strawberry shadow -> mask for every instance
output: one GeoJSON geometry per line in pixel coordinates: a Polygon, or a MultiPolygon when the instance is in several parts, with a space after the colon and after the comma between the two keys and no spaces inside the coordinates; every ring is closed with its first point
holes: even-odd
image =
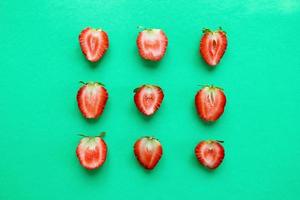
{"type": "Polygon", "coordinates": [[[198,121],[201,121],[201,124],[208,127],[212,127],[216,122],[215,120],[214,122],[208,121],[204,121],[199,115],[196,108],[194,101],[192,103],[192,109],[195,114],[194,114],[198,119],[198,121]]]}
{"type": "Polygon", "coordinates": [[[149,116],[147,116],[143,114],[139,113],[141,116],[141,117],[143,120],[148,122],[149,120],[150,122],[153,117],[153,115],[149,116]]]}
{"type": "Polygon", "coordinates": [[[90,124],[94,124],[97,123],[98,119],[102,116],[97,117],[99,118],[94,119],[90,119],[83,116],[78,107],[77,99],[74,103],[74,109],[75,107],[77,111],[76,112],[77,115],[85,121],[90,124]]]}
{"type": "Polygon", "coordinates": [[[141,65],[145,66],[150,69],[154,69],[158,68],[159,64],[160,66],[161,60],[159,61],[153,61],[144,59],[140,56],[139,55],[139,59],[138,59],[141,64],[141,65]]]}
{"type": "Polygon", "coordinates": [[[85,55],[83,54],[80,48],[79,48],[78,52],[82,53],[81,54],[82,59],[85,61],[82,61],[92,69],[94,69],[98,68],[99,65],[103,62],[105,62],[107,56],[108,58],[110,54],[109,52],[111,51],[107,50],[106,52],[102,57],[101,59],[95,62],[92,62],[86,59],[85,55]]]}
{"type": "Polygon", "coordinates": [[[146,122],[151,121],[152,118],[154,117],[155,113],[154,114],[149,116],[145,115],[138,110],[135,104],[132,104],[132,109],[136,110],[134,111],[138,117],[142,119],[142,120],[146,122]]]}
{"type": "Polygon", "coordinates": [[[145,66],[152,68],[156,68],[160,65],[161,61],[154,61],[146,60],[141,58],[142,61],[145,66]]]}
{"type": "Polygon", "coordinates": [[[204,68],[205,68],[209,71],[214,71],[217,66],[211,66],[206,63],[203,58],[200,54],[199,51],[196,51],[196,55],[197,54],[195,57],[197,58],[196,62],[197,62],[196,66],[202,66],[200,67],[204,66],[204,68]]]}
{"type": "Polygon", "coordinates": [[[86,59],[85,60],[86,63],[89,63],[86,65],[90,65],[88,66],[93,69],[98,68],[99,65],[103,62],[104,62],[105,58],[106,60],[107,55],[104,55],[101,59],[96,62],[92,62],[86,59]]]}
{"type": "Polygon", "coordinates": [[[105,168],[106,163],[104,163],[103,166],[101,166],[98,168],[91,170],[89,170],[83,167],[81,167],[82,171],[84,171],[84,173],[90,177],[93,177],[98,176],[106,172],[104,172],[106,167],[105,168]]]}
{"type": "Polygon", "coordinates": [[[94,119],[91,119],[83,117],[87,123],[92,124],[94,124],[98,122],[100,117],[102,116],[99,117],[94,119]]]}
{"type": "Polygon", "coordinates": [[[82,171],[86,172],[84,173],[90,176],[94,176],[100,173],[101,170],[102,172],[102,168],[101,167],[96,169],[90,170],[86,169],[82,167],[81,166],[82,170],[82,171]]]}
{"type": "Polygon", "coordinates": [[[145,174],[149,175],[154,173],[153,171],[153,169],[154,171],[157,166],[154,168],[150,170],[151,169],[147,169],[142,166],[137,160],[136,158],[135,161],[135,167],[139,169],[138,170],[144,173],[145,174]]]}
{"type": "MultiPolygon", "coordinates": [[[[94,124],[98,122],[98,121],[101,116],[99,116],[99,117],[94,119],[90,118],[88,118],[84,117],[80,111],[79,110],[78,108],[77,111],[78,109],[77,114],[80,115],[81,118],[86,122],[90,124],[94,124]]],[[[77,103],[76,106],[77,108],[77,103]]]]}
{"type": "Polygon", "coordinates": [[[191,158],[191,162],[192,164],[195,168],[199,168],[206,172],[212,174],[213,172],[214,174],[217,169],[211,169],[204,166],[198,161],[195,155],[193,155],[189,158],[191,158]]]}
{"type": "Polygon", "coordinates": [[[204,126],[213,126],[216,122],[217,121],[213,122],[209,121],[205,121],[199,117],[200,122],[201,121],[204,126]]]}

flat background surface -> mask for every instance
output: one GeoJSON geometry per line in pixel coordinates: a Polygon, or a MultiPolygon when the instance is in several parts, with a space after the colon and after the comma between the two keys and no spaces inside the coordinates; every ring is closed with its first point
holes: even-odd
{"type": "Polygon", "coordinates": [[[1,0],[0,5],[0,58],[1,76],[0,111],[1,115],[0,138],[0,200],[39,199],[181,199],[297,199],[300,195],[300,129],[299,125],[300,43],[300,2],[296,0],[228,1],[211,0],[193,1],[148,1],[52,0],[33,0],[29,1],[1,0]],[[206,125],[197,117],[194,106],[194,96],[199,88],[198,84],[214,84],[224,88],[228,101],[224,115],[214,124],[206,125]],[[109,99],[103,115],[96,121],[86,121],[78,111],[75,96],[80,85],[79,80],[87,81],[91,80],[104,82],[109,93],[109,99]],[[95,135],[104,130],[108,132],[105,138],[109,149],[108,159],[101,169],[91,172],[84,170],[79,164],[75,154],[75,149],[80,138],[75,134],[82,133],[95,135]],[[139,26],[163,28],[170,40],[166,55],[161,62],[152,64],[144,61],[138,56],[135,42],[139,26]],[[198,49],[202,28],[207,27],[214,29],[220,26],[227,31],[229,43],[227,51],[218,67],[212,70],[204,64],[198,53],[198,49]],[[86,61],[79,48],[78,35],[85,26],[100,27],[106,30],[110,39],[110,48],[100,63],[92,64],[86,61]],[[150,120],[140,115],[133,102],[133,89],[144,83],[158,84],[164,89],[165,99],[159,111],[150,120]],[[164,147],[164,155],[155,169],[150,172],[143,170],[135,160],[132,147],[136,139],[146,134],[159,138],[164,147]],[[198,164],[193,153],[195,145],[202,139],[223,139],[226,155],[223,163],[216,171],[208,171],[198,164]]]}

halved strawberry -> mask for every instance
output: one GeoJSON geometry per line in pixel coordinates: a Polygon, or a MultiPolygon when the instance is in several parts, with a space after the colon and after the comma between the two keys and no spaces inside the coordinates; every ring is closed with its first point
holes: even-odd
{"type": "Polygon", "coordinates": [[[163,153],[161,143],[156,139],[155,138],[146,136],[136,141],[136,142],[134,145],[134,153],[137,159],[141,165],[145,168],[150,170],[154,168],[156,166],[160,159],[163,153]]]}
{"type": "Polygon", "coordinates": [[[161,60],[165,53],[168,44],[168,40],[166,34],[160,29],[146,29],[142,31],[138,35],[136,43],[137,42],[139,53],[144,59],[153,61],[157,61],[161,60]]]}
{"type": "Polygon", "coordinates": [[[109,41],[107,33],[101,29],[96,29],[88,27],[81,32],[79,36],[79,40],[81,49],[83,53],[89,61],[94,62],[98,61],[105,53],[109,46],[109,41]]]}
{"type": "Polygon", "coordinates": [[[197,111],[199,115],[203,120],[208,121],[215,121],[223,114],[225,105],[226,105],[226,97],[221,88],[213,86],[205,86],[200,90],[198,91],[195,97],[195,103],[197,111]]]}
{"type": "Polygon", "coordinates": [[[203,58],[208,65],[214,66],[218,64],[224,54],[227,47],[227,39],[226,34],[221,28],[215,31],[212,31],[208,29],[204,29],[203,31],[204,35],[202,37],[200,44],[200,52],[203,58]]]}
{"type": "Polygon", "coordinates": [[[208,140],[206,141],[202,141],[196,146],[195,150],[195,154],[199,162],[204,166],[208,168],[213,169],[217,168],[222,162],[224,157],[224,149],[222,145],[219,143],[223,141],[208,140]]]}
{"type": "Polygon", "coordinates": [[[98,118],[102,113],[106,104],[108,98],[108,94],[107,91],[101,83],[95,82],[91,82],[87,83],[81,82],[84,84],[79,90],[77,94],[77,101],[79,109],[85,118],[98,118]]]}
{"type": "Polygon", "coordinates": [[[140,87],[135,89],[134,92],[135,92],[134,99],[136,105],[139,111],[144,114],[148,116],[154,114],[154,113],[160,106],[163,100],[164,96],[164,94],[162,90],[159,86],[151,85],[143,85],[140,87]]]}
{"type": "Polygon", "coordinates": [[[97,136],[94,137],[90,136],[85,136],[81,139],[79,144],[78,145],[76,150],[76,154],[79,160],[80,164],[84,167],[89,170],[95,169],[101,166],[105,162],[107,154],[107,146],[105,142],[102,138],[103,137],[105,133],[104,132],[97,136]]]}

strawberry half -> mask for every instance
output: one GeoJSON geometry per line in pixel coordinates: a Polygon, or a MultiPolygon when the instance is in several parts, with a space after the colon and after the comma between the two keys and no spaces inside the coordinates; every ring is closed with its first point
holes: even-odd
{"type": "Polygon", "coordinates": [[[154,168],[156,166],[160,159],[163,153],[161,143],[156,139],[155,138],[146,136],[136,141],[136,142],[134,145],[134,153],[136,157],[139,162],[145,169],[149,169],[150,170],[154,168]]]}
{"type": "Polygon", "coordinates": [[[166,34],[160,29],[146,29],[142,31],[138,34],[137,40],[137,44],[139,52],[142,58],[147,59],[145,60],[157,61],[161,60],[165,53],[168,44],[168,40],[166,34]]]}
{"type": "Polygon", "coordinates": [[[226,34],[221,28],[215,31],[212,31],[208,29],[204,29],[203,31],[204,35],[202,37],[200,44],[200,53],[207,64],[211,66],[214,66],[218,64],[224,54],[227,47],[227,39],[226,34]]]}
{"type": "Polygon", "coordinates": [[[94,118],[98,118],[102,113],[106,104],[108,98],[108,94],[107,91],[101,83],[95,82],[90,82],[88,83],[80,82],[84,84],[79,90],[77,94],[77,101],[79,109],[85,118],[94,119],[94,118]]]}
{"type": "Polygon", "coordinates": [[[106,159],[107,153],[107,146],[103,139],[101,138],[103,137],[105,133],[104,132],[97,136],[93,137],[89,136],[85,136],[81,139],[79,144],[78,145],[76,150],[76,154],[78,158],[81,165],[85,168],[89,170],[92,170],[97,168],[103,165],[106,159]]]}
{"type": "Polygon", "coordinates": [[[162,90],[159,86],[151,85],[143,85],[140,87],[135,89],[134,92],[135,92],[134,99],[136,105],[139,111],[145,115],[149,116],[155,113],[155,112],[160,106],[163,100],[164,96],[164,94],[162,90]]]}
{"type": "Polygon", "coordinates": [[[224,157],[224,149],[222,145],[219,143],[223,141],[206,140],[208,141],[202,141],[196,146],[195,150],[195,154],[199,162],[204,166],[210,169],[214,169],[218,167],[222,162],[224,157]]]}
{"type": "Polygon", "coordinates": [[[223,114],[225,105],[226,105],[226,97],[221,88],[213,86],[205,86],[199,91],[198,91],[195,97],[195,103],[197,111],[200,117],[205,121],[215,121],[223,114]]]}
{"type": "Polygon", "coordinates": [[[100,59],[101,59],[107,50],[109,46],[109,41],[108,36],[106,32],[100,29],[95,29],[88,27],[81,32],[79,36],[79,40],[81,49],[83,53],[87,59],[88,60],[92,62],[96,62],[100,59]]]}

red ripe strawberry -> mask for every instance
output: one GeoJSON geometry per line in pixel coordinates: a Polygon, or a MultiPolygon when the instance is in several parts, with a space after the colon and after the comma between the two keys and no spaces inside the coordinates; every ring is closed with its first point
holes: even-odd
{"type": "Polygon", "coordinates": [[[164,96],[162,89],[160,87],[153,85],[142,85],[141,87],[137,88],[134,90],[135,94],[134,96],[134,100],[137,107],[140,112],[148,116],[152,115],[160,106],[163,100],[164,96]]]}
{"type": "Polygon", "coordinates": [[[79,40],[81,49],[83,53],[89,61],[94,62],[98,61],[105,53],[109,46],[109,41],[108,36],[106,32],[100,29],[94,29],[89,27],[85,29],[84,29],[79,36],[79,40]]]}
{"type": "Polygon", "coordinates": [[[199,162],[204,166],[208,168],[213,169],[217,168],[222,162],[224,157],[224,149],[222,145],[219,143],[223,141],[206,140],[208,141],[202,141],[196,146],[195,150],[195,154],[199,162]]]}
{"type": "Polygon", "coordinates": [[[156,166],[160,159],[162,155],[162,147],[159,141],[156,139],[155,138],[146,136],[136,141],[136,142],[134,145],[134,152],[137,159],[141,165],[145,168],[150,170],[154,168],[156,166]]]}
{"type": "Polygon", "coordinates": [[[77,94],[77,100],[78,106],[81,112],[85,118],[98,118],[102,113],[106,104],[108,98],[108,94],[107,91],[101,83],[95,82],[91,82],[87,83],[81,82],[84,84],[79,90],[77,94]]]}
{"type": "Polygon", "coordinates": [[[76,154],[78,158],[81,165],[87,169],[91,170],[100,167],[105,162],[107,154],[107,146],[103,139],[101,138],[103,137],[105,133],[104,132],[97,136],[93,137],[81,135],[81,136],[85,136],[80,140],[80,142],[78,145],[76,150],[76,154]]]}
{"type": "Polygon", "coordinates": [[[204,29],[203,31],[204,35],[202,37],[200,45],[200,52],[203,58],[208,65],[213,66],[217,65],[220,61],[227,47],[227,39],[226,34],[221,28],[215,31],[212,31],[208,29],[204,29]]]}
{"type": "Polygon", "coordinates": [[[137,40],[137,44],[139,52],[139,53],[144,59],[153,61],[157,61],[161,60],[164,55],[165,54],[168,43],[168,41],[167,37],[164,32],[160,29],[146,29],[142,31],[138,34],[137,40]]]}
{"type": "Polygon", "coordinates": [[[221,88],[213,86],[205,86],[199,91],[198,92],[195,97],[195,103],[197,111],[199,115],[203,120],[208,121],[215,121],[221,116],[224,111],[224,108],[226,104],[226,97],[221,88]]]}

